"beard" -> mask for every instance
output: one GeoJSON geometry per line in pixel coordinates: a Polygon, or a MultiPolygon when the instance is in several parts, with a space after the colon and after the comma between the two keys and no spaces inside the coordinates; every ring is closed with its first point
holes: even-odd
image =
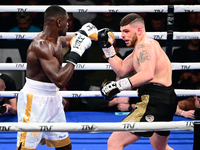
{"type": "Polygon", "coordinates": [[[138,42],[138,38],[136,34],[136,32],[132,38],[132,41],[131,39],[130,45],[126,45],[129,47],[135,47],[137,40],[138,42]]]}

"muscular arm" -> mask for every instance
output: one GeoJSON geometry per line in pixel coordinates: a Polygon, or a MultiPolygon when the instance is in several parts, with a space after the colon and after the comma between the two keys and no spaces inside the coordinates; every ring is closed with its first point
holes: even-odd
{"type": "Polygon", "coordinates": [[[116,56],[112,58],[109,58],[109,62],[114,71],[120,76],[124,76],[125,75],[134,69],[136,70],[137,74],[129,78],[133,86],[133,87],[137,87],[146,83],[150,81],[154,78],[154,74],[156,63],[156,56],[152,46],[144,44],[138,44],[134,51],[124,60],[122,60],[116,56]]]}
{"type": "Polygon", "coordinates": [[[35,51],[36,55],[38,58],[40,62],[40,64],[44,72],[47,76],[53,83],[60,88],[64,87],[71,77],[73,73],[74,69],[74,65],[70,63],[68,63],[63,67],[62,68],[58,60],[54,55],[54,50],[52,46],[52,45],[45,41],[41,42],[39,42],[37,46],[35,51]]]}
{"type": "MultiPolygon", "coordinates": [[[[137,68],[136,67],[137,74],[129,78],[133,86],[133,87],[137,87],[149,82],[150,81],[154,78],[155,69],[156,63],[156,56],[153,47],[149,45],[143,44],[138,44],[136,50],[136,55],[138,60],[137,68]]],[[[136,63],[136,61],[133,62],[136,63]]]]}
{"type": "Polygon", "coordinates": [[[66,47],[70,45],[70,40],[76,35],[74,34],[68,34],[70,35],[62,36],[61,35],[60,39],[62,43],[62,47],[66,47]]]}
{"type": "Polygon", "coordinates": [[[118,76],[122,77],[122,76],[126,75],[130,72],[134,70],[133,63],[133,53],[132,53],[123,60],[116,55],[113,57],[108,59],[108,61],[110,64],[112,68],[118,76]]]}

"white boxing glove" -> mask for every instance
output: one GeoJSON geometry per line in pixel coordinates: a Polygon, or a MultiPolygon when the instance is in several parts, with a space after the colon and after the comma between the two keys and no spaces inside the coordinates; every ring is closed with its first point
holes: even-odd
{"type": "Polygon", "coordinates": [[[91,23],[87,23],[83,25],[80,30],[75,33],[80,33],[86,36],[87,36],[93,40],[97,41],[98,39],[98,29],[91,23]]]}
{"type": "Polygon", "coordinates": [[[88,49],[90,47],[92,42],[91,43],[91,39],[86,36],[82,34],[78,33],[75,37],[72,38],[70,42],[71,50],[69,54],[67,56],[67,60],[65,61],[73,63],[75,66],[78,63],[81,57],[87,48],[88,49]]]}

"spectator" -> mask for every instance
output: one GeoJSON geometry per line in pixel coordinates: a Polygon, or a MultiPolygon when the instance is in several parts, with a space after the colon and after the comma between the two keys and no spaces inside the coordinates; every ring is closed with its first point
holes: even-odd
{"type": "Polygon", "coordinates": [[[196,24],[197,20],[197,14],[194,12],[191,12],[187,13],[179,14],[178,17],[174,20],[176,21],[178,26],[179,26],[180,31],[184,32],[187,31],[191,31],[193,26],[196,24]]]}
{"type": "MultiPolygon", "coordinates": [[[[166,18],[166,14],[160,13],[151,13],[147,14],[147,17],[150,18],[146,23],[145,27],[147,32],[166,32],[167,28],[166,18]]],[[[166,41],[162,40],[156,39],[159,43],[162,46],[160,47],[166,46],[166,41]]]]}
{"type": "MultiPolygon", "coordinates": [[[[9,32],[41,32],[41,29],[40,28],[33,25],[32,23],[32,19],[30,15],[30,13],[26,12],[20,12],[16,13],[17,26],[9,30],[9,32]]],[[[24,40],[23,37],[17,37],[17,41],[16,43],[14,39],[8,40],[6,40],[10,42],[8,44],[16,45],[19,50],[20,55],[22,60],[22,62],[26,62],[27,49],[29,45],[32,40],[31,38],[30,40],[28,39],[24,40]]]]}
{"type": "MultiPolygon", "coordinates": [[[[9,113],[15,115],[17,114],[17,105],[16,98],[7,99],[4,97],[0,97],[0,104],[1,110],[0,115],[5,115],[3,114],[9,113]],[[5,110],[4,112],[3,108],[4,106],[5,110]]],[[[2,79],[0,79],[0,91],[4,91],[6,90],[6,86],[4,80],[2,79]]]]}
{"type": "MultiPolygon", "coordinates": [[[[179,101],[177,106],[176,115],[185,117],[186,118],[196,119],[194,114],[196,109],[199,109],[200,107],[200,96],[192,96],[194,97],[190,97],[186,99],[179,101]]],[[[199,84],[197,88],[198,90],[200,89],[200,85],[199,84]]]]}
{"type": "Polygon", "coordinates": [[[68,13],[69,18],[68,21],[68,32],[74,32],[78,31],[81,27],[81,23],[78,19],[73,16],[73,13],[68,13]]]}
{"type": "Polygon", "coordinates": [[[136,103],[140,101],[136,100],[138,99],[134,97],[117,97],[112,100],[110,102],[109,100],[108,107],[112,107],[116,106],[118,110],[118,111],[125,112],[134,110],[137,106],[136,103]]]}
{"type": "MultiPolygon", "coordinates": [[[[43,12],[39,12],[35,11],[36,12],[29,12],[31,17],[32,22],[32,26],[33,25],[40,28],[41,30],[43,27],[43,12]]],[[[34,6],[40,5],[38,0],[27,0],[29,1],[25,0],[26,1],[22,4],[27,5],[36,5],[34,6]]]]}
{"type": "MultiPolygon", "coordinates": [[[[6,87],[5,90],[6,91],[17,91],[16,83],[15,82],[13,78],[12,78],[8,75],[0,72],[0,80],[1,78],[4,82],[6,87]]],[[[8,101],[5,101],[10,104],[12,107],[12,111],[10,113],[15,115],[16,113],[17,115],[17,98],[15,97],[8,97],[4,99],[8,101]]]]}
{"type": "Polygon", "coordinates": [[[26,12],[19,12],[16,14],[17,24],[19,25],[9,30],[9,32],[41,32],[41,29],[40,28],[33,25],[32,24],[32,19],[30,15],[30,13],[26,12]]]}
{"type": "MultiPolygon", "coordinates": [[[[191,39],[187,45],[180,48],[174,50],[173,52],[171,61],[174,62],[200,62],[200,40],[198,39],[191,39]]],[[[196,89],[197,85],[200,80],[200,70],[186,70],[182,71],[176,70],[177,71],[173,71],[173,84],[175,88],[180,89],[196,89]]],[[[194,25],[196,26],[193,26],[192,32],[200,32],[200,26],[198,25],[194,25]]]]}
{"type": "Polygon", "coordinates": [[[156,32],[166,31],[167,28],[166,23],[166,14],[160,13],[150,13],[149,12],[148,17],[150,17],[150,22],[145,26],[147,31],[150,32],[150,31],[153,32],[155,31],[156,32]]]}

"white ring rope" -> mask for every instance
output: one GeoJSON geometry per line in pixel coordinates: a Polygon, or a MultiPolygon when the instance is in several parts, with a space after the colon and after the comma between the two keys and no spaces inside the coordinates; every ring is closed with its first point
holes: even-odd
{"type": "Polygon", "coordinates": [[[170,122],[133,122],[135,123],[129,122],[123,123],[119,122],[113,123],[114,122],[98,123],[48,123],[16,123],[10,122],[4,123],[0,123],[0,132],[7,132],[20,131],[41,132],[102,132],[123,131],[135,131],[139,132],[152,131],[163,131],[178,130],[182,130],[193,131],[194,129],[194,121],[172,121],[170,122]]]}
{"type": "MultiPolygon", "coordinates": [[[[30,39],[30,40],[36,37],[39,32],[0,32],[0,39],[30,39]]],[[[200,39],[200,32],[173,32],[173,40],[181,40],[196,39],[200,39]]],[[[167,32],[147,32],[147,36],[150,38],[158,40],[167,40],[167,32]]],[[[113,32],[114,36],[115,34],[115,39],[122,39],[121,34],[121,32],[113,32]]],[[[75,33],[73,32],[67,32],[68,35],[73,34],[75,33]]]]}
{"type": "Polygon", "coordinates": [[[174,5],[174,12],[177,13],[194,12],[200,12],[200,5],[174,5]]]}
{"type": "MultiPolygon", "coordinates": [[[[134,12],[153,12],[160,13],[158,12],[167,13],[168,11],[168,6],[166,5],[146,5],[145,7],[142,5],[115,5],[117,6],[112,5],[108,6],[94,5],[61,5],[62,7],[66,9],[67,12],[75,12],[79,13],[94,12],[110,12],[115,13],[134,12]]],[[[44,12],[48,6],[46,5],[4,5],[0,5],[0,12],[40,12],[44,12]]],[[[200,5],[174,5],[174,13],[195,12],[199,12],[200,10],[200,5]]]]}
{"type": "MultiPolygon", "coordinates": [[[[168,11],[168,6],[166,5],[146,5],[144,10],[144,6],[142,5],[107,5],[109,6],[101,5],[59,5],[62,6],[67,12],[84,13],[96,12],[99,13],[105,12],[116,13],[133,12],[155,12],[160,13],[158,12],[167,13],[168,11]]],[[[9,5],[0,5],[0,12],[44,12],[49,5],[9,5]]]]}
{"type": "MultiPolygon", "coordinates": [[[[59,94],[63,97],[70,98],[74,98],[91,97],[102,97],[100,91],[59,91],[59,94]]],[[[196,96],[200,96],[200,90],[181,89],[175,89],[175,92],[178,97],[182,96],[183,97],[196,96]]],[[[118,94],[115,96],[120,97],[138,97],[137,93],[138,92],[134,90],[130,90],[128,91],[122,91],[118,94]]],[[[17,97],[19,93],[19,91],[0,91],[0,97],[17,97]]]]}
{"type": "MultiPolygon", "coordinates": [[[[109,63],[79,63],[75,66],[75,70],[112,70],[112,69],[109,63]]],[[[196,69],[200,69],[200,63],[171,63],[172,66],[172,70],[187,70],[196,69]]],[[[27,63],[0,63],[0,70],[26,70],[27,63]]],[[[65,63],[63,63],[63,66],[67,64],[65,63]]]]}
{"type": "MultiPolygon", "coordinates": [[[[154,131],[184,130],[190,131],[194,131],[194,121],[174,121],[172,122],[141,122],[129,123],[131,122],[123,123],[70,123],[8,123],[0,123],[0,132],[14,132],[18,131],[25,132],[23,131],[40,132],[101,132],[124,131],[138,131],[136,132],[154,131]]],[[[85,13],[88,12],[109,12],[113,13],[134,12],[153,12],[157,12],[168,13],[168,5],[162,5],[161,6],[155,5],[150,5],[143,7],[145,6],[131,6],[133,5],[125,6],[91,6],[67,5],[63,7],[69,12],[85,13]]],[[[23,5],[21,6],[17,5],[13,6],[0,5],[0,12],[43,12],[49,6],[27,6],[23,5]]],[[[0,39],[33,39],[39,33],[37,32],[25,33],[15,32],[0,32],[0,39]]],[[[64,97],[102,97],[100,91],[58,91],[64,97]]],[[[83,64],[79,63],[74,70],[113,70],[108,63],[100,64],[102,63],[87,63],[83,64]]],[[[189,32],[173,32],[173,40],[190,39],[200,39],[199,33],[189,32]]],[[[0,63],[0,70],[26,70],[26,63],[0,63]]],[[[172,63],[172,70],[178,70],[199,69],[199,63],[172,63]]],[[[189,6],[183,5],[174,5],[174,12],[200,12],[200,6],[198,5],[189,6]]],[[[200,95],[200,90],[179,90],[175,89],[177,96],[183,96],[200,95]]],[[[148,32],[147,36],[154,39],[165,40],[167,39],[167,32],[148,32]]],[[[19,91],[1,91],[0,96],[5,97],[14,97],[18,96],[19,91]]],[[[123,91],[116,96],[123,96],[137,97],[137,91],[123,91]]],[[[121,32],[114,32],[115,38],[117,39],[121,39],[121,32]]]]}
{"type": "MultiPolygon", "coordinates": [[[[71,98],[84,97],[100,97],[102,96],[100,92],[98,91],[59,91],[62,96],[65,97],[71,98]]],[[[112,70],[112,69],[109,63],[78,63],[75,68],[75,70],[112,70]]],[[[171,63],[172,65],[172,69],[175,70],[182,70],[199,69],[200,63],[171,63]]],[[[0,63],[0,70],[26,70],[26,63],[0,63]]],[[[175,91],[178,97],[179,96],[194,96],[196,95],[200,96],[200,90],[178,90],[176,89],[175,91]]],[[[17,97],[19,92],[17,91],[1,91],[0,94],[0,96],[5,97],[17,97]]],[[[122,91],[116,96],[123,97],[127,97],[125,96],[133,97],[137,97],[137,92],[135,91],[122,91]]],[[[65,63],[64,63],[63,66],[67,64],[65,63]]]]}

